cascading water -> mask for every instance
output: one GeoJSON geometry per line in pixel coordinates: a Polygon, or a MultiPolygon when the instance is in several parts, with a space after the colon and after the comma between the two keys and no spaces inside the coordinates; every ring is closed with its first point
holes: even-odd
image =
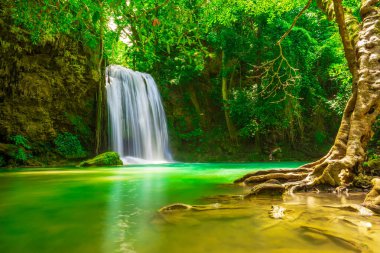
{"type": "Polygon", "coordinates": [[[119,153],[124,163],[159,163],[172,161],[172,157],[168,145],[168,138],[166,118],[158,89],[154,80],[151,75],[144,73],[136,72],[121,66],[112,65],[106,68],[106,82],[107,100],[109,120],[109,143],[112,150],[119,153]]]}

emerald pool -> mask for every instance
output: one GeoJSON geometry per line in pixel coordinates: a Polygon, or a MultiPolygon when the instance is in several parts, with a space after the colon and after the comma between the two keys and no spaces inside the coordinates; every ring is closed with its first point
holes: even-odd
{"type": "Polygon", "coordinates": [[[338,196],[331,194],[302,194],[284,199],[261,198],[240,203],[244,208],[234,210],[219,210],[204,212],[189,212],[168,217],[163,217],[156,211],[161,207],[173,203],[202,204],[218,203],[220,197],[213,196],[228,194],[240,194],[244,189],[230,184],[233,180],[252,170],[280,168],[295,168],[302,164],[294,162],[274,162],[270,163],[179,163],[156,165],[142,165],[118,167],[77,168],[73,167],[8,170],[0,173],[0,253],[35,252],[92,252],[134,252],[138,253],[207,252],[349,252],[375,252],[380,246],[380,220],[378,216],[364,216],[343,208],[336,208],[331,205],[360,204],[364,195],[360,193],[338,196]],[[280,220],[269,219],[268,212],[273,204],[284,206],[287,210],[285,218],[280,220]]]}

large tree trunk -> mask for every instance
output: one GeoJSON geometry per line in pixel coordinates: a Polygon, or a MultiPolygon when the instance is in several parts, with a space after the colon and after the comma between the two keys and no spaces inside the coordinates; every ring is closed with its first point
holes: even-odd
{"type": "MultiPolygon", "coordinates": [[[[347,104],[342,119],[341,124],[334,143],[327,155],[315,162],[303,166],[299,169],[308,169],[310,172],[307,176],[304,172],[302,181],[285,183],[285,187],[290,191],[294,190],[301,186],[312,186],[322,184],[334,186],[344,186],[348,185],[366,157],[366,150],[367,144],[372,136],[372,126],[380,112],[380,7],[378,6],[379,0],[362,0],[360,15],[361,13],[362,23],[359,27],[358,37],[355,31],[347,28],[358,27],[352,20],[351,15],[350,18],[345,17],[345,13],[341,0],[318,0],[319,5],[330,17],[334,16],[339,28],[339,32],[341,36],[346,56],[353,78],[353,84],[352,95],[347,104]],[[357,41],[356,46],[352,47],[353,41],[357,41]]],[[[254,180],[260,175],[250,175],[250,181],[254,180]]],[[[285,178],[282,174],[279,179],[285,178]]]]}
{"type": "MultiPolygon", "coordinates": [[[[339,185],[343,185],[349,182],[353,173],[360,165],[364,161],[366,153],[366,146],[372,135],[371,127],[380,111],[380,8],[375,6],[380,0],[368,1],[362,0],[361,16],[363,21],[360,27],[359,36],[356,48],[356,58],[357,66],[352,67],[358,72],[353,74],[353,93],[345,109],[340,128],[333,146],[330,151],[325,157],[318,161],[304,166],[313,170],[309,178],[312,184],[329,184],[333,186],[339,185]]],[[[337,0],[338,6],[341,0],[337,0]]],[[[335,7],[337,5],[334,0],[335,7]]]]}

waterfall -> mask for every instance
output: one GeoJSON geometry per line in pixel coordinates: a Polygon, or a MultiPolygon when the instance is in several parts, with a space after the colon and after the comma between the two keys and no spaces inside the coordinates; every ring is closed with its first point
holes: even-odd
{"type": "Polygon", "coordinates": [[[166,118],[158,89],[154,80],[151,75],[130,70],[121,66],[112,65],[106,68],[106,84],[109,130],[109,144],[112,150],[119,153],[124,163],[158,163],[172,161],[172,159],[168,144],[168,138],[166,118]]]}

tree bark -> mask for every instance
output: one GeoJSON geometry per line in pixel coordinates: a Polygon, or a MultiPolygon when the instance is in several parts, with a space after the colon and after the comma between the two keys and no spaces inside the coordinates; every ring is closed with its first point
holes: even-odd
{"type": "Polygon", "coordinates": [[[356,57],[353,43],[351,43],[351,39],[348,32],[347,28],[345,15],[343,6],[342,5],[342,0],[333,0],[335,16],[336,23],[337,23],[339,28],[339,32],[342,42],[344,49],[345,55],[350,71],[353,76],[354,83],[356,83],[356,78],[358,73],[356,57]]]}
{"type": "MultiPolygon", "coordinates": [[[[291,192],[304,186],[310,187],[321,184],[335,186],[345,186],[349,185],[365,158],[367,145],[373,134],[371,129],[373,124],[380,113],[380,11],[379,0],[362,0],[360,13],[362,20],[359,31],[355,48],[350,47],[357,38],[348,34],[353,34],[353,31],[347,28],[353,24],[353,20],[345,18],[345,14],[341,0],[319,0],[319,4],[329,16],[334,16],[339,27],[340,34],[342,39],[346,57],[353,75],[353,86],[352,95],[347,104],[342,119],[341,124],[334,143],[329,152],[322,158],[317,161],[304,165],[299,169],[311,169],[310,174],[303,180],[296,182],[289,182],[284,184],[285,188],[291,192]]],[[[260,180],[260,175],[253,175],[248,178],[248,174],[243,180],[260,180]]],[[[278,174],[283,172],[277,171],[277,177],[283,178],[283,176],[278,174]]]]}
{"type": "MultiPolygon", "coordinates": [[[[333,186],[342,185],[349,183],[354,172],[364,160],[366,155],[365,151],[368,142],[373,134],[371,128],[380,111],[380,11],[376,4],[380,1],[368,1],[362,0],[361,15],[363,21],[360,27],[358,41],[356,45],[355,56],[356,66],[351,67],[354,71],[353,76],[353,93],[345,109],[340,128],[337,135],[333,146],[327,155],[318,161],[304,166],[306,168],[314,169],[308,179],[310,184],[328,184],[333,186]]],[[[343,22],[344,18],[341,5],[341,0],[334,0],[334,6],[338,23],[343,22]]],[[[347,62],[353,62],[350,52],[346,52],[347,62]]],[[[340,29],[340,33],[342,37],[342,41],[347,40],[344,30],[340,29]]],[[[346,47],[350,47],[346,42],[343,43],[346,47]]]]}

